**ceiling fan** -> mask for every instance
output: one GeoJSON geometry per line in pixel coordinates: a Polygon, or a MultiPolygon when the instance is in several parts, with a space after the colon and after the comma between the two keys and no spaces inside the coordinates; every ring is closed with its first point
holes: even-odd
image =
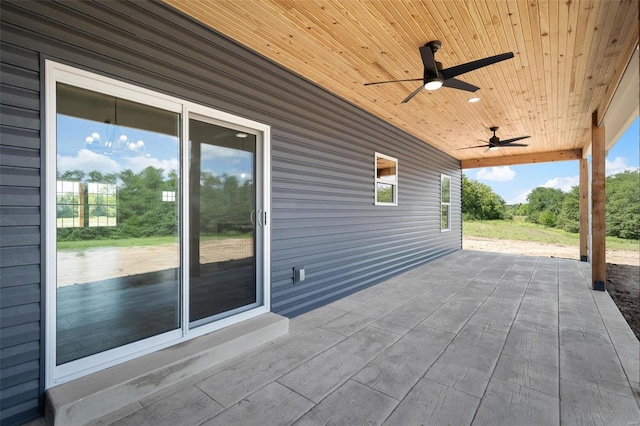
{"type": "Polygon", "coordinates": [[[505,53],[470,62],[444,69],[442,68],[442,64],[434,59],[435,54],[443,44],[438,40],[434,40],[427,43],[419,49],[424,66],[424,78],[385,81],[365,83],[365,86],[372,85],[398,82],[417,81],[423,80],[423,84],[405,98],[401,103],[406,103],[419,93],[423,88],[429,90],[436,90],[443,86],[471,92],[478,91],[478,87],[455,78],[456,76],[514,57],[512,52],[505,53]]]}
{"type": "Polygon", "coordinates": [[[524,139],[531,137],[529,136],[522,136],[501,141],[499,137],[496,136],[496,132],[500,127],[494,126],[489,128],[493,132],[493,136],[489,139],[488,144],[479,145],[460,149],[464,149],[481,148],[485,147],[489,150],[496,150],[502,147],[525,147],[529,145],[517,143],[512,143],[524,139]]]}

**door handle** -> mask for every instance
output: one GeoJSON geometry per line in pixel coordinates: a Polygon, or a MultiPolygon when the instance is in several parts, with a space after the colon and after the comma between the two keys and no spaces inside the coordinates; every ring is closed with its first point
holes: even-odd
{"type": "Polygon", "coordinates": [[[262,219],[263,210],[259,208],[257,217],[258,219],[258,224],[261,226],[263,226],[263,217],[262,219]]]}
{"type": "Polygon", "coordinates": [[[255,226],[255,209],[251,211],[250,216],[250,220],[251,224],[255,226]]]}

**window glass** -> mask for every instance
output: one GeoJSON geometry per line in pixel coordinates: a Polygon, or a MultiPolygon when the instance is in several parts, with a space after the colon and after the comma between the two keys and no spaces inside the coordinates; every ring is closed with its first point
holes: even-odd
{"type": "Polygon", "coordinates": [[[441,199],[442,203],[450,203],[450,178],[447,176],[442,176],[441,183],[441,199]]]}
{"type": "Polygon", "coordinates": [[[58,83],[56,89],[56,317],[56,361],[58,365],[172,330],[180,327],[179,218],[176,201],[179,185],[179,114],[103,94],[58,83]]]}
{"type": "Polygon", "coordinates": [[[190,280],[189,313],[190,326],[195,327],[208,323],[233,312],[255,306],[260,302],[256,286],[257,267],[256,246],[256,218],[260,213],[256,211],[256,163],[257,141],[256,136],[243,133],[225,127],[194,119],[189,119],[190,149],[190,263],[189,276],[190,280]]]}
{"type": "Polygon", "coordinates": [[[393,185],[377,182],[377,203],[393,203],[394,198],[393,185]]]}
{"type": "Polygon", "coordinates": [[[445,175],[441,175],[441,230],[450,230],[450,215],[451,193],[451,181],[450,177],[445,175]]]}
{"type": "Polygon", "coordinates": [[[449,227],[449,206],[444,204],[441,207],[441,229],[445,230],[450,228],[449,227]]]}
{"type": "Polygon", "coordinates": [[[80,182],[74,181],[57,180],[56,185],[57,215],[57,228],[74,227],[82,227],[84,223],[81,213],[81,207],[85,204],[80,202],[81,198],[80,191],[82,186],[80,182]]]}
{"type": "Polygon", "coordinates": [[[397,159],[381,154],[376,153],[375,160],[376,175],[375,180],[376,189],[375,194],[375,204],[380,205],[397,205],[397,184],[398,180],[397,167],[398,164],[397,159]]]}

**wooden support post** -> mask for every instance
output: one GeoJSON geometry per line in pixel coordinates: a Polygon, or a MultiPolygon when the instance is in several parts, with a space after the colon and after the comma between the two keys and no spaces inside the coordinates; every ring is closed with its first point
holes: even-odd
{"type": "Polygon", "coordinates": [[[605,129],[597,126],[597,111],[592,114],[592,185],[591,189],[592,207],[592,233],[591,237],[592,241],[591,253],[592,265],[592,285],[594,290],[599,290],[604,291],[606,288],[606,252],[605,237],[606,233],[605,224],[605,129]]]}
{"type": "Polygon", "coordinates": [[[579,224],[580,246],[580,260],[584,262],[589,261],[589,191],[588,160],[583,158],[579,160],[580,167],[579,194],[579,224]]]}

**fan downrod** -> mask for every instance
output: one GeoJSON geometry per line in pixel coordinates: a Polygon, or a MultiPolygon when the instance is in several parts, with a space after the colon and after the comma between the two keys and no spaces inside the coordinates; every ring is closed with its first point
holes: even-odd
{"type": "Polygon", "coordinates": [[[434,54],[439,50],[442,44],[442,42],[438,40],[434,40],[425,44],[425,46],[430,48],[434,54]]]}

